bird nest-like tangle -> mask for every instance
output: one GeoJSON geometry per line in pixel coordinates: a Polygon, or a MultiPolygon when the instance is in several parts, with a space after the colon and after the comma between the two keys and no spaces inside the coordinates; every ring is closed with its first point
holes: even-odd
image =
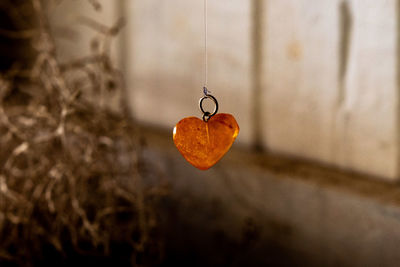
{"type": "MultiPolygon", "coordinates": [[[[102,28],[91,55],[70,63],[62,64],[58,62],[54,43],[46,17],[46,13],[39,0],[32,0],[31,7],[34,12],[35,28],[21,31],[0,31],[2,35],[14,39],[28,39],[33,48],[32,62],[18,62],[0,76],[0,264],[38,265],[60,261],[67,263],[94,261],[104,265],[108,263],[145,264],[161,258],[161,243],[157,235],[157,213],[155,208],[157,201],[164,193],[165,186],[145,184],[141,167],[144,163],[141,157],[141,143],[137,131],[124,102],[120,111],[114,113],[100,103],[103,91],[124,95],[120,72],[115,68],[109,55],[109,44],[122,26],[121,21],[108,28],[102,28]]],[[[18,3],[11,8],[18,11],[18,3]]]]}

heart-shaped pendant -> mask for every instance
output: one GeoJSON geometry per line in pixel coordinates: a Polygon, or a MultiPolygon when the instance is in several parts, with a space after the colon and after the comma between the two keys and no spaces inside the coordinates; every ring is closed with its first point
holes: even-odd
{"type": "Polygon", "coordinates": [[[239,127],[235,119],[232,115],[224,113],[220,113],[211,117],[207,122],[195,117],[191,117],[185,118],[178,122],[173,131],[173,139],[176,146],[179,151],[187,161],[197,168],[203,170],[207,170],[219,161],[229,149],[233,143],[239,132],[239,127]]]}

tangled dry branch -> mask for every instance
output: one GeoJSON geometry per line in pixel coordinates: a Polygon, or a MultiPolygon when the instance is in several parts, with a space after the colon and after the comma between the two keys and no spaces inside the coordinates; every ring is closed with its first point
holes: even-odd
{"type": "MultiPolygon", "coordinates": [[[[56,48],[41,0],[32,0],[31,4],[37,26],[33,29],[16,31],[0,30],[0,35],[21,39],[28,39],[35,51],[33,64],[18,63],[0,76],[0,262],[14,262],[18,264],[31,265],[49,258],[65,259],[74,255],[90,255],[94,257],[129,257],[129,262],[135,264],[144,263],[145,254],[159,259],[161,245],[155,235],[157,227],[157,214],[154,208],[157,198],[165,193],[165,187],[146,184],[140,172],[141,158],[141,146],[134,123],[130,118],[125,103],[121,101],[123,109],[118,113],[112,112],[101,104],[102,92],[109,91],[124,94],[120,73],[115,67],[109,55],[110,43],[123,25],[122,20],[112,27],[105,27],[88,18],[85,22],[99,32],[101,39],[97,38],[92,45],[93,54],[70,63],[60,64],[57,59],[56,48]],[[125,249],[121,252],[122,243],[125,249]]],[[[18,5],[10,2],[9,10],[18,15],[18,5]]],[[[97,1],[89,0],[96,9],[101,8],[97,1]]]]}

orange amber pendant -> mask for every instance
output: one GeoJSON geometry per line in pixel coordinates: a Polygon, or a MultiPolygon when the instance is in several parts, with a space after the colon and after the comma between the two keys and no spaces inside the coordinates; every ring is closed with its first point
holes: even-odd
{"type": "Polygon", "coordinates": [[[214,116],[212,116],[207,122],[195,117],[185,118],[178,122],[173,131],[173,139],[176,146],[179,151],[187,161],[200,170],[207,170],[220,160],[230,148],[239,132],[239,127],[234,117],[229,114],[221,113],[214,116]]]}

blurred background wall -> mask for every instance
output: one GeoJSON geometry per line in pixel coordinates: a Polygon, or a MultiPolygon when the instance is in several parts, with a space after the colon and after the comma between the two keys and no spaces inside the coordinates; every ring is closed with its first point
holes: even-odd
{"type": "MultiPolygon", "coordinates": [[[[237,117],[241,130],[237,143],[247,146],[257,146],[274,153],[292,155],[347,169],[378,176],[389,181],[395,181],[398,177],[398,94],[397,67],[398,37],[397,1],[392,0],[366,2],[359,0],[318,1],[312,4],[308,1],[292,1],[286,0],[256,1],[222,0],[209,2],[209,88],[219,100],[222,112],[232,113],[237,117]]],[[[87,1],[64,1],[52,14],[57,30],[62,60],[65,55],[72,59],[77,54],[90,53],[89,40],[94,34],[85,18],[92,18],[106,25],[113,25],[122,15],[127,20],[124,32],[114,44],[114,57],[118,59],[124,71],[133,113],[139,121],[170,129],[184,116],[199,115],[197,103],[202,94],[204,55],[203,2],[176,0],[166,2],[154,0],[121,1],[104,1],[101,12],[95,12],[87,1]]]]}
{"type": "MultiPolygon", "coordinates": [[[[113,47],[114,55],[123,70],[133,116],[142,124],[159,130],[146,132],[148,148],[144,153],[166,173],[179,202],[167,207],[172,219],[177,213],[175,227],[169,228],[173,240],[181,247],[206,248],[210,243],[224,248],[224,240],[233,240],[237,250],[244,252],[243,258],[234,260],[233,265],[263,259],[265,264],[273,262],[305,264],[310,262],[320,266],[395,266],[399,259],[397,249],[400,244],[400,213],[397,182],[399,178],[399,50],[399,2],[394,0],[331,0],[327,1],[285,0],[227,0],[209,1],[209,88],[219,101],[221,112],[232,113],[237,119],[241,129],[234,151],[208,172],[200,172],[187,165],[172,145],[172,128],[183,117],[200,116],[197,101],[202,96],[203,72],[203,0],[138,0],[112,1],[102,0],[103,7],[99,12],[87,13],[91,2],[65,1],[53,17],[54,25],[70,25],[74,32],[66,31],[74,38],[57,38],[62,59],[72,57],[76,51],[90,53],[87,40],[93,33],[82,16],[89,16],[104,25],[112,25],[123,15],[127,24],[113,47]],[[255,246],[240,241],[248,233],[257,235],[255,246]],[[203,233],[191,237],[178,235],[186,227],[193,233],[199,231],[203,233]]],[[[202,254],[180,250],[176,257],[202,258],[202,254]]],[[[223,249],[220,258],[233,252],[223,249]]],[[[205,250],[205,255],[213,255],[218,253],[205,250]]]]}

